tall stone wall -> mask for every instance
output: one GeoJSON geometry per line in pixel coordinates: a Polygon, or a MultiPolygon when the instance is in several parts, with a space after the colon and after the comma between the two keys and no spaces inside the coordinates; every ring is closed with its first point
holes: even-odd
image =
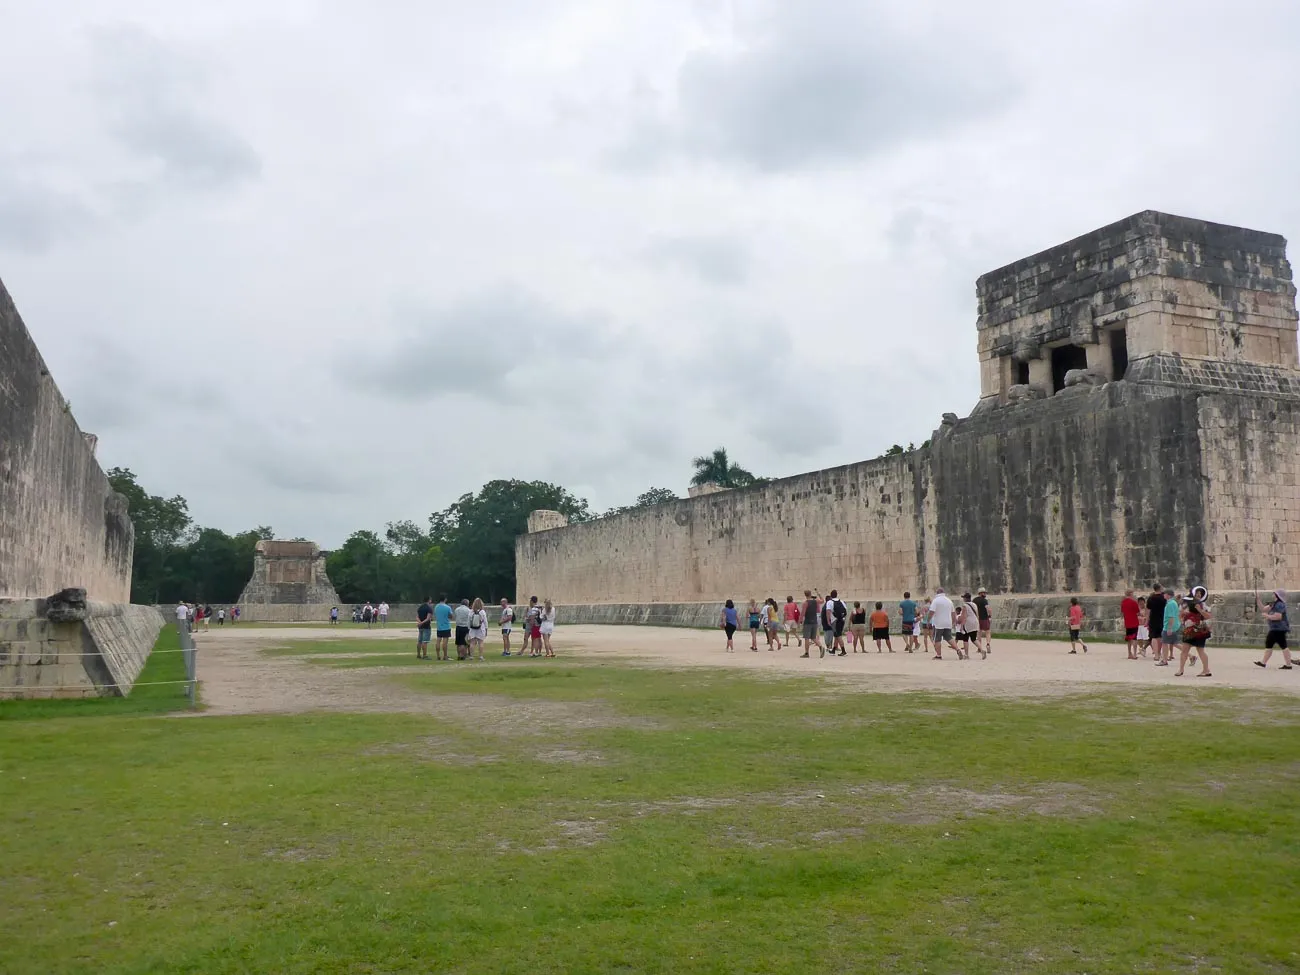
{"type": "Polygon", "coordinates": [[[997,594],[1102,593],[1161,584],[1232,589],[1293,585],[1300,570],[1300,497],[1296,486],[1300,433],[1300,371],[1297,367],[1295,292],[1282,238],[1148,211],[980,278],[978,338],[984,396],[970,418],[948,416],[925,449],[789,478],[755,488],[695,497],[588,523],[528,533],[516,541],[518,591],[568,604],[677,603],[788,595],[812,586],[865,596],[985,586],[997,594]]]}
{"type": "Polygon", "coordinates": [[[69,587],[85,588],[93,601],[119,604],[129,601],[134,534],[123,497],[114,493],[94,456],[93,440],[81,431],[4,286],[0,282],[0,598],[39,598],[69,587]]]}

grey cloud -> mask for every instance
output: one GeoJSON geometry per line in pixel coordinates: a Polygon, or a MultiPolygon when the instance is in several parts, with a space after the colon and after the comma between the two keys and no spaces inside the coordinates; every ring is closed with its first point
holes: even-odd
{"type": "Polygon", "coordinates": [[[750,269],[750,256],[746,247],[736,238],[725,236],[678,235],[655,238],[643,252],[651,264],[660,267],[673,267],[687,272],[709,283],[719,285],[731,285],[743,283],[748,277],[750,269]]]}
{"type": "Polygon", "coordinates": [[[211,188],[228,186],[259,175],[261,161],[249,142],[205,107],[212,87],[209,73],[200,61],[185,57],[139,27],[118,26],[94,30],[91,35],[96,77],[109,131],[123,147],[140,157],[159,163],[166,177],[179,184],[211,188]]]}
{"type": "Polygon", "coordinates": [[[95,213],[79,199],[37,182],[6,175],[0,171],[0,248],[30,253],[44,252],[55,243],[80,234],[93,225],[96,219],[95,213]]]}
{"type": "Polygon", "coordinates": [[[835,0],[813,0],[798,4],[780,3],[740,51],[699,50],[687,57],[678,72],[678,114],[671,120],[641,119],[617,160],[626,166],[671,152],[741,163],[763,171],[781,171],[839,159],[868,157],[910,141],[930,137],[1007,106],[1017,88],[1002,72],[997,60],[963,40],[932,33],[908,35],[877,12],[884,4],[848,4],[835,0]]]}
{"type": "Polygon", "coordinates": [[[587,368],[610,353],[614,338],[612,324],[597,318],[571,315],[520,289],[502,286],[441,307],[410,303],[396,312],[397,327],[380,355],[348,356],[337,361],[334,370],[341,380],[393,399],[427,400],[462,392],[499,398],[504,390],[520,391],[536,379],[530,372],[543,363],[572,370],[587,368]],[[479,375],[483,382],[451,383],[444,380],[449,366],[479,375]],[[414,372],[411,380],[395,382],[391,363],[398,360],[414,372]],[[417,369],[427,377],[424,382],[414,376],[417,369]]]}

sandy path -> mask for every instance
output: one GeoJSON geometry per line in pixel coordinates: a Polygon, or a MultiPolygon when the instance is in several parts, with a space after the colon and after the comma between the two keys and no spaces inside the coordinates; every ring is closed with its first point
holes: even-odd
{"type": "MultiPolygon", "coordinates": [[[[1214,678],[1203,679],[1173,676],[1177,667],[1157,668],[1148,660],[1128,661],[1123,646],[1099,643],[1086,655],[1068,655],[1062,642],[1008,640],[996,642],[990,659],[960,662],[948,651],[940,662],[922,654],[850,654],[846,657],[802,659],[794,645],[776,652],[748,650],[748,634],[736,634],[737,653],[724,653],[722,634],[690,629],[576,625],[560,628],[554,642],[562,657],[580,660],[619,660],[646,666],[737,668],[774,674],[830,675],[888,691],[941,690],[996,696],[1048,696],[1081,692],[1100,685],[1224,687],[1264,690],[1300,695],[1300,668],[1280,672],[1276,655],[1266,671],[1253,665],[1260,652],[1244,649],[1210,648],[1214,678]]],[[[527,702],[487,695],[432,695],[409,690],[381,678],[407,669],[340,669],[310,665],[301,658],[263,655],[260,650],[302,640],[359,639],[392,643],[392,655],[409,656],[413,670],[457,664],[416,664],[413,654],[414,629],[403,625],[379,630],[244,626],[196,634],[202,694],[208,714],[299,712],[318,709],[451,714],[508,728],[520,722],[556,721],[570,725],[619,723],[612,713],[602,715],[599,708],[550,702],[527,702]]]]}

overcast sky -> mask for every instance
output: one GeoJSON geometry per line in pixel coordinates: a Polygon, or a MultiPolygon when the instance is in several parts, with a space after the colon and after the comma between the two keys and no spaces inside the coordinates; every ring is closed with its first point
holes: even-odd
{"type": "Polygon", "coordinates": [[[131,467],[153,493],[185,495],[198,521],[235,532],[259,524],[335,546],[353,529],[426,516],[494,477],[555,480],[604,510],[656,485],[685,492],[692,457],[722,445],[754,472],[778,476],[860,460],[929,436],[946,410],[966,414],[978,398],[974,283],[976,275],[1147,207],[1300,237],[1300,5],[1291,0],[1098,0],[1071,4],[1024,0],[643,0],[377,0],[367,3],[320,0],[0,0],[0,272],[82,427],[100,435],[100,462],[131,467]]]}

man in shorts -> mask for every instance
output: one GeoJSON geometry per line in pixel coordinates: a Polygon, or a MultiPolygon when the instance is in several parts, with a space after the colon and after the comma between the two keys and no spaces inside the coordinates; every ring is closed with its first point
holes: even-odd
{"type": "Polygon", "coordinates": [[[915,629],[917,614],[917,604],[911,597],[909,592],[905,591],[902,600],[899,604],[899,610],[901,622],[901,632],[904,638],[904,652],[913,652],[917,647],[917,639],[915,633],[915,629]]]}
{"type": "Polygon", "coordinates": [[[454,609],[453,615],[455,626],[455,645],[459,660],[469,659],[469,644],[468,640],[470,628],[471,611],[468,599],[463,599],[454,609]]]}
{"type": "Polygon", "coordinates": [[[503,642],[503,656],[511,656],[511,651],[510,639],[513,626],[514,612],[507,598],[501,598],[500,626],[503,642]]]}
{"type": "Polygon", "coordinates": [[[378,618],[381,626],[386,626],[387,624],[390,608],[389,604],[385,601],[381,601],[377,609],[378,618]]]}
{"type": "Polygon", "coordinates": [[[1128,654],[1128,659],[1137,659],[1137,634],[1140,621],[1140,608],[1136,600],[1132,589],[1126,589],[1120,608],[1125,630],[1125,638],[1128,654]]]}
{"type": "Polygon", "coordinates": [[[1162,636],[1162,647],[1163,659],[1156,662],[1158,666],[1169,666],[1171,661],[1174,647],[1181,639],[1181,626],[1179,604],[1172,588],[1166,587],[1164,594],[1165,598],[1163,631],[1162,636]]]}
{"type": "Polygon", "coordinates": [[[1154,660],[1158,663],[1163,659],[1162,638],[1164,614],[1166,602],[1162,586],[1157,584],[1147,598],[1148,618],[1148,631],[1154,660]]]}
{"type": "Polygon", "coordinates": [[[833,589],[830,594],[829,606],[834,640],[832,647],[833,651],[837,651],[840,656],[847,656],[844,642],[844,634],[846,626],[848,613],[848,607],[838,596],[838,591],[833,589]]]}
{"type": "Polygon", "coordinates": [[[1289,623],[1284,590],[1274,590],[1270,602],[1267,606],[1261,602],[1257,594],[1256,601],[1258,610],[1264,613],[1268,626],[1265,643],[1265,651],[1261,660],[1255,661],[1256,666],[1266,668],[1275,647],[1280,650],[1284,662],[1281,669],[1292,669],[1293,665],[1288,645],[1289,623]]]}
{"type": "Polygon", "coordinates": [[[432,597],[427,597],[417,609],[417,659],[427,659],[427,648],[430,640],[433,609],[429,601],[432,597]]]}
{"type": "Polygon", "coordinates": [[[818,638],[819,624],[818,619],[819,601],[810,590],[805,590],[805,599],[801,613],[803,632],[803,644],[805,651],[802,657],[809,657],[811,648],[815,645],[821,650],[821,656],[824,656],[824,651],[818,638]]]}
{"type": "Polygon", "coordinates": [[[933,659],[942,659],[942,648],[944,643],[955,652],[959,651],[953,639],[954,612],[955,606],[942,587],[936,588],[935,595],[930,603],[932,634],[935,655],[933,659]]]}
{"type": "Polygon", "coordinates": [[[802,640],[799,634],[801,616],[799,604],[794,601],[794,596],[788,596],[783,611],[783,617],[785,640],[783,645],[787,647],[791,634],[795,636],[797,646],[802,646],[802,640]]]}
{"type": "Polygon", "coordinates": [[[435,654],[437,660],[449,660],[448,643],[452,633],[452,624],[453,612],[444,594],[434,609],[436,632],[435,654]]]}
{"type": "Polygon", "coordinates": [[[982,586],[978,589],[976,597],[973,602],[977,612],[979,628],[976,647],[984,657],[991,653],[991,616],[986,588],[982,586]]]}

